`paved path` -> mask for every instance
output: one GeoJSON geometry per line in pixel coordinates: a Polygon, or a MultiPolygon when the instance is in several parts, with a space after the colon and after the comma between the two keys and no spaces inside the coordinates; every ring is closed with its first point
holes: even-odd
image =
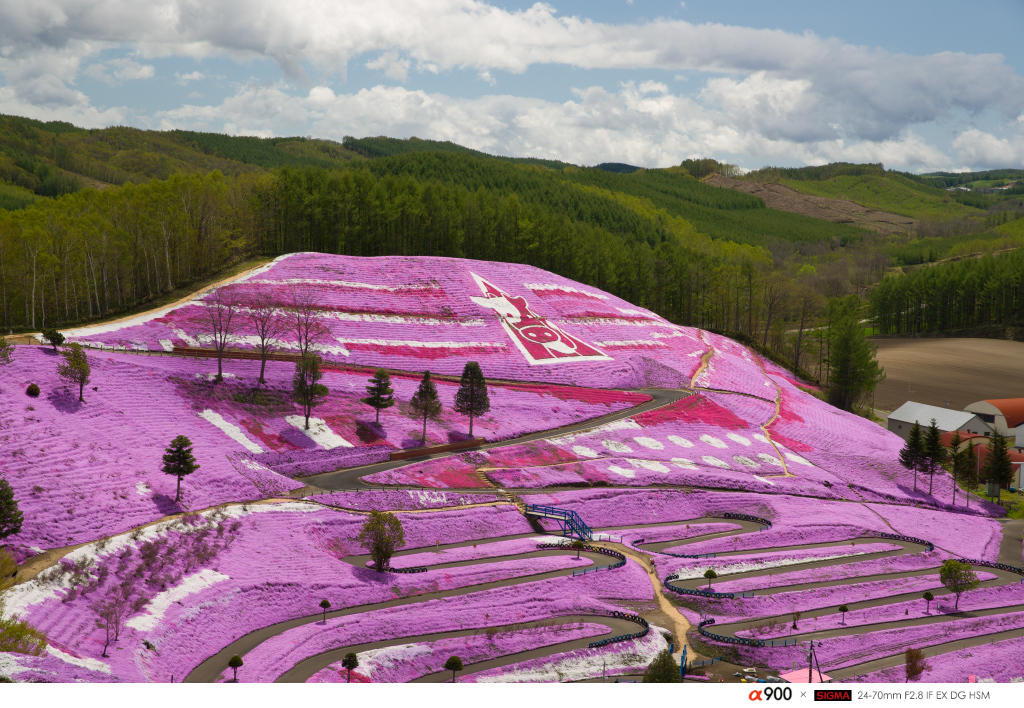
{"type": "MultiPolygon", "coordinates": [[[[478,447],[449,452],[429,454],[416,458],[385,462],[361,467],[345,469],[301,478],[311,489],[310,493],[355,488],[363,485],[360,478],[379,472],[389,470],[432,459],[437,459],[479,450],[486,450],[521,444],[533,441],[582,432],[612,422],[628,418],[650,410],[666,406],[692,394],[687,390],[659,389],[645,389],[638,391],[650,395],[652,400],[638,406],[628,408],[603,416],[582,422],[549,430],[541,431],[502,441],[484,444],[478,447]]],[[[477,489],[478,493],[494,490],[477,489]]]]}
{"type": "MultiPolygon", "coordinates": [[[[837,607],[833,605],[801,612],[798,629],[782,635],[772,634],[775,639],[795,639],[801,642],[812,640],[866,634],[871,632],[932,624],[965,618],[995,616],[1024,610],[1024,603],[902,619],[885,620],[877,623],[813,631],[814,618],[837,615],[837,607]]],[[[925,547],[905,541],[875,537],[864,537],[852,540],[853,545],[884,542],[900,546],[900,550],[820,561],[810,561],[777,568],[719,576],[719,582],[834,566],[922,552],[925,547]]],[[[918,570],[857,576],[843,579],[801,583],[754,590],[755,595],[772,595],[812,589],[938,574],[941,559],[937,559],[934,566],[918,570]]],[[[902,647],[897,653],[851,664],[848,658],[841,668],[823,667],[826,673],[839,681],[902,664],[904,657],[902,647]]],[[[1020,567],[1024,540],[1024,520],[1002,520],[1003,533],[998,562],[1020,567]]],[[[923,647],[926,657],[1010,638],[1024,637],[1024,628],[980,634],[973,637],[923,647]]],[[[730,536],[742,537],[761,529],[758,523],[730,520],[744,528],[677,541],[640,544],[641,548],[654,551],[730,536]]],[[[710,630],[725,637],[771,623],[791,624],[793,615],[788,612],[774,616],[760,616],[755,619],[713,625],[710,630]]],[[[716,558],[812,548],[849,547],[851,540],[831,543],[815,543],[772,548],[753,548],[716,554],[716,558]]],[[[845,603],[851,611],[920,599],[922,592],[916,590],[863,601],[845,603]]],[[[1021,575],[995,568],[977,565],[976,570],[994,575],[996,579],[982,582],[981,588],[1022,583],[1021,575]]],[[[677,586],[693,589],[706,587],[706,582],[698,578],[672,582],[677,586]]],[[[685,522],[691,524],[717,522],[724,520],[716,517],[705,517],[685,522]]],[[[952,593],[944,588],[930,590],[936,599],[952,593]]],[[[765,663],[770,664],[772,646],[752,651],[764,651],[765,663]]]]}

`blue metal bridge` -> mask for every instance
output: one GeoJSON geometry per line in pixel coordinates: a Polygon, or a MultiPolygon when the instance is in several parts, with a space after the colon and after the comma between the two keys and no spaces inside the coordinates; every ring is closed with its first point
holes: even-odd
{"type": "Polygon", "coordinates": [[[593,536],[593,531],[575,511],[551,506],[545,506],[533,504],[525,504],[524,515],[555,520],[558,524],[563,536],[574,536],[584,541],[591,540],[593,536]]]}

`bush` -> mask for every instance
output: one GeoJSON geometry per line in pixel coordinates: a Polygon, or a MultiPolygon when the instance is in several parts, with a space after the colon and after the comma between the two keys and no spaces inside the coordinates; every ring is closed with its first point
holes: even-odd
{"type": "Polygon", "coordinates": [[[27,387],[26,391],[27,395],[34,397],[38,397],[40,394],[40,389],[37,384],[32,383],[27,387]]]}

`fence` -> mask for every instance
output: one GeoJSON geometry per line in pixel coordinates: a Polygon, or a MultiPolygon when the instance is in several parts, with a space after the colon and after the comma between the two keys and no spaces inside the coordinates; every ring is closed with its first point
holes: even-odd
{"type": "Polygon", "coordinates": [[[592,642],[588,646],[588,648],[595,648],[604,646],[612,643],[634,639],[642,638],[648,634],[650,628],[648,621],[637,615],[630,615],[626,613],[618,611],[611,611],[607,615],[636,623],[643,627],[642,631],[630,634],[620,635],[613,637],[592,642]]]}
{"type": "Polygon", "coordinates": [[[468,440],[436,446],[407,449],[390,453],[390,461],[396,461],[420,457],[435,454],[478,447],[486,443],[486,439],[482,438],[473,438],[468,440]]]}
{"type": "Polygon", "coordinates": [[[1024,568],[1022,568],[1002,563],[979,560],[959,558],[957,562],[970,564],[971,565],[977,565],[999,569],[1019,575],[1024,576],[1024,568]]]}
{"type": "Polygon", "coordinates": [[[746,514],[728,512],[722,513],[722,518],[742,520],[758,523],[769,528],[771,528],[773,524],[770,520],[764,518],[746,514]]]}
{"type": "MultiPolygon", "coordinates": [[[[596,572],[600,570],[610,570],[622,567],[626,562],[626,556],[614,550],[589,545],[585,545],[578,550],[614,557],[618,559],[616,563],[603,566],[582,569],[573,571],[571,576],[584,575],[590,572],[596,572]]],[[[556,543],[554,544],[538,544],[537,549],[544,550],[555,549],[560,550],[564,549],[569,550],[574,550],[570,544],[564,543],[556,543]]]]}
{"type": "Polygon", "coordinates": [[[417,566],[419,567],[395,568],[388,566],[385,570],[385,572],[392,573],[408,574],[413,573],[423,573],[428,571],[428,567],[417,566]]]}
{"type": "Polygon", "coordinates": [[[738,637],[728,637],[711,632],[705,629],[705,627],[715,623],[714,618],[708,618],[698,623],[698,632],[702,635],[714,641],[728,644],[758,647],[763,647],[767,645],[764,641],[738,637]]]}
{"type": "Polygon", "coordinates": [[[878,536],[886,539],[899,540],[914,543],[921,545],[926,546],[929,552],[934,551],[934,544],[928,541],[918,538],[897,534],[893,534],[881,532],[878,536]]]}

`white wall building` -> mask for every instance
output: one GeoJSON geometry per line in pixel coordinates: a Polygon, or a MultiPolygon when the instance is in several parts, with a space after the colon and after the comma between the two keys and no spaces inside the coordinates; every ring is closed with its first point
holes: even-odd
{"type": "Polygon", "coordinates": [[[888,430],[906,439],[915,422],[923,428],[927,428],[933,419],[941,432],[960,431],[964,433],[972,433],[986,436],[991,434],[991,427],[973,412],[957,411],[930,405],[908,401],[888,416],[888,430]]]}

